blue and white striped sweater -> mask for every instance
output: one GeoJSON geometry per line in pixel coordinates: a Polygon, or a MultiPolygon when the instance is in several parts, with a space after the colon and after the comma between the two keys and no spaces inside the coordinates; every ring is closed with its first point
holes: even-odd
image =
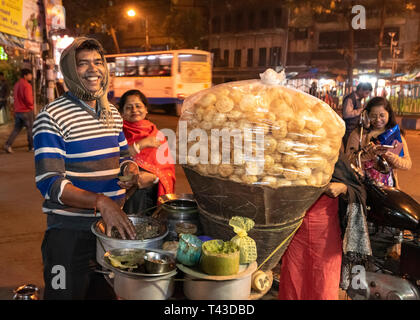
{"type": "Polygon", "coordinates": [[[108,196],[115,201],[125,198],[125,191],[117,185],[121,162],[130,159],[126,140],[122,130],[122,120],[116,108],[112,107],[113,124],[107,127],[98,117],[94,111],[86,106],[71,99],[66,94],[43,108],[35,120],[33,129],[35,154],[36,184],[44,198],[43,211],[49,214],[54,214],[71,217],[94,217],[93,209],[80,209],[67,206],[61,202],[60,197],[66,184],[70,183],[79,188],[108,196]]]}

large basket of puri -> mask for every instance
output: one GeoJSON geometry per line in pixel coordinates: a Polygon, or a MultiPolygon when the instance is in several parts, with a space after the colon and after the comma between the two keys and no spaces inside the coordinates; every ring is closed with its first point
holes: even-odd
{"type": "Polygon", "coordinates": [[[252,219],[256,224],[248,235],[256,241],[258,254],[257,264],[263,263],[275,249],[279,249],[263,266],[262,270],[270,270],[278,263],[293,235],[299,226],[306,212],[324,191],[332,176],[345,130],[344,122],[326,103],[308,94],[283,86],[284,76],[270,69],[261,74],[261,80],[252,80],[233,82],[218,85],[190,96],[184,102],[177,133],[179,145],[188,141],[184,152],[180,151],[178,161],[182,164],[198,205],[204,233],[215,238],[226,239],[235,235],[229,226],[230,218],[238,215],[252,219]]]}

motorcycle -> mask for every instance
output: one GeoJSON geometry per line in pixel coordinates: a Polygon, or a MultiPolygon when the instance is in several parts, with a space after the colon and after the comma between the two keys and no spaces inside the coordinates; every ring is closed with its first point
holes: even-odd
{"type": "MultiPolygon", "coordinates": [[[[362,169],[361,157],[366,148],[361,148],[361,139],[356,157],[356,166],[352,165],[353,169],[364,184],[367,194],[366,207],[370,241],[371,241],[373,262],[365,272],[365,276],[360,278],[361,283],[355,289],[351,284],[347,292],[348,296],[354,300],[369,300],[373,299],[386,300],[420,300],[420,204],[407,194],[397,188],[382,185],[365,175],[362,169]]],[[[387,174],[392,169],[383,157],[377,155],[375,168],[382,173],[387,174]]],[[[362,114],[360,122],[361,126],[360,133],[360,138],[367,123],[362,114]]]]}

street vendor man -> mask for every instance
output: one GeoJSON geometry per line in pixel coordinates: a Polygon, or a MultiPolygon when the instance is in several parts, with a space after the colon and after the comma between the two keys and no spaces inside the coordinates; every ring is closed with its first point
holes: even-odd
{"type": "Polygon", "coordinates": [[[84,38],[76,38],[72,44],[63,51],[60,61],[60,66],[68,91],[54,101],[44,107],[36,118],[33,131],[35,156],[36,184],[44,199],[43,212],[47,214],[47,227],[41,248],[44,267],[44,278],[45,284],[44,299],[115,299],[114,293],[101,274],[93,272],[96,267],[96,238],[90,229],[92,224],[102,217],[105,224],[107,236],[111,236],[111,229],[116,228],[123,239],[135,239],[135,228],[121,208],[124,201],[126,190],[136,185],[141,178],[137,164],[130,160],[127,143],[122,130],[123,122],[117,109],[107,102],[108,73],[102,45],[94,39],[84,38]],[[124,175],[132,178],[125,182],[119,181],[118,175],[124,175]]]}

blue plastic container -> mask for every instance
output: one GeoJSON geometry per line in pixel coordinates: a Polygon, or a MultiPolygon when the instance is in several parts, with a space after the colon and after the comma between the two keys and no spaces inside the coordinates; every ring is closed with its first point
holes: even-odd
{"type": "Polygon", "coordinates": [[[202,241],[198,237],[191,234],[179,234],[179,244],[177,252],[177,260],[184,265],[189,266],[194,266],[198,264],[201,256],[201,251],[202,241]]]}

